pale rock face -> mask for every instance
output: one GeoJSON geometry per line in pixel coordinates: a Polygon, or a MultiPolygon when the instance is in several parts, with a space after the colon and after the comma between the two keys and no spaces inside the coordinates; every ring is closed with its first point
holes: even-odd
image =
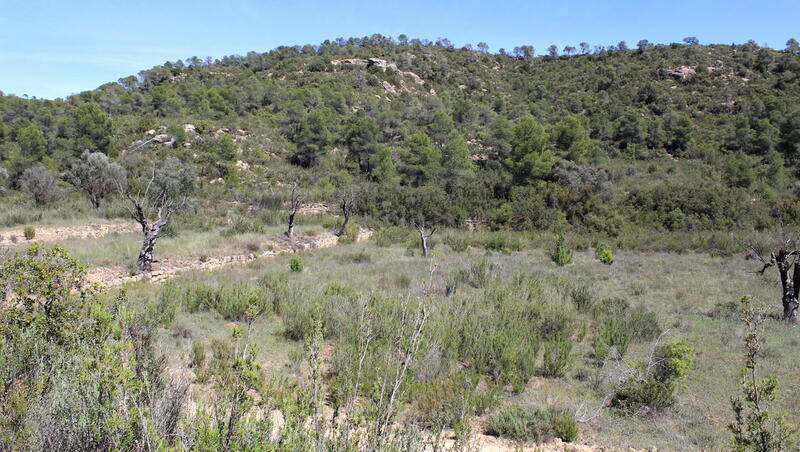
{"type": "Polygon", "coordinates": [[[695,75],[696,75],[696,68],[692,66],[678,66],[680,67],[670,68],[666,69],[666,73],[676,78],[682,79],[686,79],[695,75]]]}
{"type": "Polygon", "coordinates": [[[387,81],[383,81],[382,84],[383,88],[389,93],[396,94],[396,89],[392,84],[387,81]]]}
{"type": "Polygon", "coordinates": [[[161,134],[154,136],[152,139],[153,142],[162,144],[171,141],[171,137],[167,134],[161,134]]]}

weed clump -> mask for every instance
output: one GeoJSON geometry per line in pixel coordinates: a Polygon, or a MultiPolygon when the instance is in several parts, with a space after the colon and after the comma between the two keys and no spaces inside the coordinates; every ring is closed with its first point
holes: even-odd
{"type": "Polygon", "coordinates": [[[578,423],[574,416],[565,410],[553,407],[541,408],[526,407],[518,405],[508,405],[490,417],[486,430],[487,434],[513,439],[519,441],[528,441],[545,442],[557,438],[567,442],[575,441],[579,433],[578,423]]]}
{"type": "Polygon", "coordinates": [[[690,347],[680,341],[674,341],[666,344],[656,349],[652,361],[645,366],[643,371],[632,377],[615,393],[610,403],[612,407],[618,408],[623,414],[633,414],[637,412],[660,412],[672,406],[676,402],[675,394],[676,390],[685,379],[688,372],[694,362],[694,352],[690,347]]]}
{"type": "Polygon", "coordinates": [[[271,294],[261,287],[255,287],[244,285],[235,285],[216,287],[202,284],[187,289],[184,299],[189,312],[214,311],[220,314],[224,319],[232,321],[242,321],[254,318],[261,315],[271,314],[273,310],[273,303],[271,294]]]}
{"type": "Polygon", "coordinates": [[[569,248],[563,235],[559,235],[557,239],[555,244],[555,248],[554,252],[552,256],[552,260],[559,266],[564,266],[569,264],[572,260],[572,252],[569,248]]]}
{"type": "Polygon", "coordinates": [[[32,226],[26,226],[23,231],[23,236],[24,234],[25,239],[29,241],[35,238],[36,232],[34,227],[32,226]]]}
{"type": "Polygon", "coordinates": [[[613,264],[614,260],[611,248],[608,244],[600,243],[595,250],[595,258],[602,263],[606,265],[610,265],[613,264]]]}
{"type": "Polygon", "coordinates": [[[544,343],[544,349],[542,375],[549,378],[555,378],[562,377],[572,363],[574,357],[572,353],[573,343],[571,340],[564,338],[560,335],[558,335],[544,343]]]}
{"type": "Polygon", "coordinates": [[[301,257],[295,255],[291,257],[289,265],[290,271],[294,273],[298,273],[303,271],[304,269],[304,263],[301,257]]]}
{"type": "Polygon", "coordinates": [[[390,246],[406,242],[411,236],[411,232],[407,229],[397,226],[388,226],[379,229],[373,234],[372,238],[378,247],[390,247],[390,246]]]}

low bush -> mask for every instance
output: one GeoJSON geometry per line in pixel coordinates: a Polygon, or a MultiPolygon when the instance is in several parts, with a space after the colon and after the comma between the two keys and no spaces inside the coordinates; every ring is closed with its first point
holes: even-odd
{"type": "Polygon", "coordinates": [[[304,263],[301,257],[296,255],[295,255],[291,257],[289,265],[290,271],[296,273],[302,272],[304,268],[304,263]]]}
{"type": "Polygon", "coordinates": [[[273,302],[272,295],[261,287],[256,287],[238,284],[234,285],[217,287],[201,284],[187,289],[184,299],[187,308],[190,312],[207,311],[214,311],[220,314],[224,319],[234,321],[242,321],[254,318],[261,315],[270,315],[273,311],[273,302]]]}
{"type": "Polygon", "coordinates": [[[416,385],[410,392],[412,394],[415,420],[421,426],[436,430],[446,428],[454,429],[458,434],[468,432],[469,426],[467,422],[471,416],[482,414],[494,404],[497,390],[495,386],[487,387],[479,385],[480,375],[461,370],[416,385]]]}
{"type": "Polygon", "coordinates": [[[738,321],[741,315],[739,307],[740,303],[736,301],[727,301],[718,303],[717,303],[708,314],[712,318],[720,320],[734,321],[738,321]]]}
{"type": "Polygon", "coordinates": [[[449,234],[443,237],[443,243],[448,246],[454,251],[458,253],[465,252],[469,248],[470,244],[468,240],[462,236],[455,234],[449,234]]]}
{"type": "Polygon", "coordinates": [[[338,243],[343,244],[355,243],[357,240],[360,232],[360,228],[354,223],[349,223],[342,233],[338,238],[338,243]]]}
{"type": "Polygon", "coordinates": [[[611,400],[610,405],[618,409],[625,414],[631,414],[639,412],[660,412],[672,406],[676,402],[675,394],[676,390],[685,379],[687,374],[694,362],[694,351],[684,343],[677,341],[665,344],[656,349],[653,355],[652,362],[644,366],[644,370],[626,381],[616,392],[611,400]]]}
{"type": "Polygon", "coordinates": [[[265,230],[263,224],[248,218],[237,217],[231,225],[220,233],[223,237],[227,237],[249,233],[263,234],[265,230]]]}
{"type": "Polygon", "coordinates": [[[33,209],[22,207],[11,207],[5,209],[0,215],[0,226],[5,227],[14,226],[20,224],[36,222],[42,220],[42,211],[38,209],[33,209]]]}
{"type": "Polygon", "coordinates": [[[573,415],[562,409],[552,407],[542,408],[525,407],[518,405],[508,405],[490,417],[486,430],[486,434],[513,439],[519,441],[536,441],[537,443],[549,441],[555,438],[568,442],[574,441],[580,432],[577,421],[573,415]]]}
{"type": "Polygon", "coordinates": [[[41,166],[35,166],[25,170],[19,178],[18,184],[22,192],[24,193],[39,206],[50,203],[58,199],[61,191],[58,185],[57,179],[57,175],[53,172],[41,166]]]}
{"type": "Polygon", "coordinates": [[[36,232],[34,227],[32,226],[26,226],[23,231],[23,234],[26,240],[31,240],[35,238],[36,232]]]}
{"type": "Polygon", "coordinates": [[[602,243],[596,247],[595,252],[595,258],[602,263],[606,265],[612,265],[614,260],[611,248],[608,244],[602,243]]]}
{"type": "Polygon", "coordinates": [[[488,251],[496,251],[505,253],[509,253],[513,251],[519,251],[524,248],[523,243],[517,238],[506,232],[496,232],[488,234],[483,240],[482,247],[488,251]]]}
{"type": "Polygon", "coordinates": [[[552,259],[557,265],[562,266],[568,265],[572,260],[572,252],[569,248],[563,235],[559,235],[556,241],[554,251],[552,255],[552,259]]]}
{"type": "Polygon", "coordinates": [[[377,246],[384,247],[388,247],[406,242],[411,238],[411,231],[402,227],[394,226],[387,226],[377,230],[372,236],[372,238],[375,242],[377,246]]]}
{"type": "Polygon", "coordinates": [[[544,350],[542,371],[542,375],[548,378],[555,378],[562,377],[570,366],[574,358],[572,352],[574,342],[559,335],[544,343],[544,350]]]}

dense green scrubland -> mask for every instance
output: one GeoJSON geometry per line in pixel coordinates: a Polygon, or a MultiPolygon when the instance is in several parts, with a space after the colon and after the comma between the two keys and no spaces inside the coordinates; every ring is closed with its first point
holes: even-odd
{"type": "Polygon", "coordinates": [[[31,202],[15,193],[21,189],[40,205],[52,205],[80,183],[75,162],[86,150],[106,153],[133,176],[151,163],[174,155],[196,166],[201,182],[200,199],[258,204],[265,194],[296,182],[309,189],[317,200],[330,200],[338,190],[357,185],[365,200],[359,204],[361,214],[401,224],[421,220],[460,227],[471,221],[494,228],[574,229],[612,235],[639,228],[681,231],[770,227],[797,222],[794,186],[800,149],[800,113],[798,109],[800,56],[792,45],[782,52],[754,45],[640,44],[635,51],[620,45],[532,58],[526,47],[504,55],[451,47],[447,41],[395,40],[378,35],[301,47],[281,47],[266,53],[171,62],[63,100],[40,100],[0,96],[0,158],[5,184],[3,224],[24,223],[25,215],[13,209],[31,202]],[[29,168],[39,166],[56,172],[48,175],[29,168]]]}

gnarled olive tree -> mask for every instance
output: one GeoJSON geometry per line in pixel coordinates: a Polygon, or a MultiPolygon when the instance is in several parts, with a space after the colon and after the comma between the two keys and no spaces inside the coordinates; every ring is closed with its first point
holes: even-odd
{"type": "Polygon", "coordinates": [[[76,187],[86,192],[93,207],[98,209],[101,200],[112,194],[116,189],[121,181],[126,180],[126,172],[124,168],[101,152],[92,152],[85,150],[79,159],[73,161],[70,169],[66,174],[66,179],[76,187]]]}
{"type": "Polygon", "coordinates": [[[784,319],[794,323],[797,319],[797,312],[800,305],[798,298],[800,294],[800,252],[797,241],[792,238],[785,238],[783,243],[780,247],[777,252],[771,252],[769,258],[765,258],[755,247],[751,247],[752,255],[761,261],[763,266],[757,273],[762,274],[770,267],[775,267],[778,271],[780,278],[782,289],[782,300],[784,319]]]}
{"type": "Polygon", "coordinates": [[[141,226],[144,237],[142,246],[137,259],[137,269],[142,272],[148,272],[152,270],[152,263],[157,262],[154,255],[155,245],[164,227],[168,225],[174,214],[186,204],[187,196],[193,191],[196,175],[193,168],[176,158],[170,158],[158,167],[154,167],[149,177],[133,181],[132,186],[117,185],[120,191],[128,200],[130,204],[126,207],[130,216],[141,226]]]}
{"type": "Polygon", "coordinates": [[[299,210],[304,198],[297,184],[294,184],[292,188],[288,212],[287,230],[283,233],[287,238],[292,239],[294,235],[295,217],[299,210]]]}

